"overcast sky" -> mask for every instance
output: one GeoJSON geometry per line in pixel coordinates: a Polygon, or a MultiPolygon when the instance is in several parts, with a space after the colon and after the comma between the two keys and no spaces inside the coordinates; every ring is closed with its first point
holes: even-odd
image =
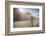
{"type": "Polygon", "coordinates": [[[34,16],[39,16],[39,9],[35,9],[34,7],[34,9],[28,8],[18,8],[18,10],[22,13],[28,13],[28,12],[32,14],[34,16]]]}

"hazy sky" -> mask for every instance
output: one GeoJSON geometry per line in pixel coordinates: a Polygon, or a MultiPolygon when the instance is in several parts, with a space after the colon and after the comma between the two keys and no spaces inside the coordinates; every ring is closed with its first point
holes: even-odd
{"type": "Polygon", "coordinates": [[[34,7],[34,9],[28,8],[18,8],[18,10],[22,13],[28,13],[28,12],[35,16],[38,16],[39,14],[39,9],[35,9],[34,7]]]}

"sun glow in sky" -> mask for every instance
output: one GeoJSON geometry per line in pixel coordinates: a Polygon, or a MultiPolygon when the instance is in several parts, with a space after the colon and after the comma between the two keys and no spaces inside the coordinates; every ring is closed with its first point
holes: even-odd
{"type": "Polygon", "coordinates": [[[25,13],[24,9],[20,8],[18,9],[21,13],[25,13]]]}

